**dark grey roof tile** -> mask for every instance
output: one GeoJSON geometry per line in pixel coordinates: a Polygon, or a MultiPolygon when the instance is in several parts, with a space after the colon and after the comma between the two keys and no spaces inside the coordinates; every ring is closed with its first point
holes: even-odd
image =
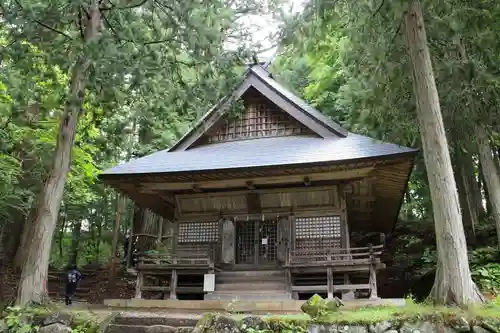
{"type": "Polygon", "coordinates": [[[408,152],[413,152],[417,150],[383,142],[365,136],[349,133],[347,137],[326,139],[314,137],[296,136],[266,138],[218,143],[192,148],[185,151],[178,151],[170,152],[163,150],[152,154],[117,166],[105,171],[102,175],[125,174],[163,173],[198,171],[269,166],[279,166],[325,162],[335,162],[389,155],[393,155],[408,152]]]}

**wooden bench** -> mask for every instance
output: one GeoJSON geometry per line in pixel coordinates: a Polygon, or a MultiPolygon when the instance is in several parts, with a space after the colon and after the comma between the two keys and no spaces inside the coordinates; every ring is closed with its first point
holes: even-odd
{"type": "Polygon", "coordinates": [[[157,253],[144,253],[136,255],[137,263],[136,268],[137,272],[136,289],[135,298],[142,298],[142,291],[151,291],[170,292],[170,299],[177,299],[177,292],[184,292],[188,293],[203,292],[202,287],[177,287],[178,271],[198,271],[202,274],[209,273],[213,273],[215,268],[211,253],[209,252],[180,252],[175,254],[157,253]],[[170,276],[170,281],[169,286],[144,286],[144,275],[158,275],[158,273],[153,274],[154,271],[170,276]]]}
{"type": "Polygon", "coordinates": [[[310,249],[305,249],[291,250],[286,263],[287,270],[306,268],[311,268],[326,269],[327,281],[327,285],[297,286],[292,286],[291,291],[295,293],[300,292],[327,292],[330,299],[335,292],[354,292],[358,290],[370,290],[370,298],[378,298],[376,280],[376,269],[381,265],[380,256],[382,253],[383,245],[374,246],[351,248],[310,249]],[[356,267],[366,267],[369,274],[369,284],[350,284],[347,276],[347,283],[340,285],[333,285],[333,273],[334,269],[340,270],[342,266],[345,271],[345,266],[356,267]]]}
{"type": "Polygon", "coordinates": [[[291,250],[286,266],[290,267],[329,267],[351,265],[363,265],[380,263],[380,256],[382,253],[383,245],[379,245],[377,246],[368,247],[348,248],[313,249],[299,249],[291,250]]]}

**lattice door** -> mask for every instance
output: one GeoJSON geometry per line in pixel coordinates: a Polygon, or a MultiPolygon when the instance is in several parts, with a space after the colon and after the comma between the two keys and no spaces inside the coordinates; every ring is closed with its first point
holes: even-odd
{"type": "Polygon", "coordinates": [[[277,250],[278,246],[277,233],[277,221],[273,220],[267,221],[259,221],[259,240],[258,238],[259,245],[259,263],[273,263],[277,261],[277,250]]]}
{"type": "Polygon", "coordinates": [[[256,260],[255,242],[256,228],[255,221],[237,221],[236,224],[236,264],[254,264],[256,260]]]}
{"type": "Polygon", "coordinates": [[[277,222],[273,220],[264,221],[256,220],[246,221],[236,222],[237,256],[236,264],[268,264],[277,262],[277,222]]]}
{"type": "Polygon", "coordinates": [[[295,220],[295,248],[298,250],[309,250],[335,248],[342,248],[342,238],[341,217],[337,215],[332,216],[308,217],[297,217],[295,220]]]}

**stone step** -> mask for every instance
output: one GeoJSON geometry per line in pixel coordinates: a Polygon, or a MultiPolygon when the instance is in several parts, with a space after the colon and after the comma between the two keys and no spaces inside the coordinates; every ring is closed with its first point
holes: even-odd
{"type": "Polygon", "coordinates": [[[222,283],[255,283],[255,281],[262,282],[279,282],[284,283],[286,277],[282,276],[267,276],[257,277],[239,276],[235,277],[231,276],[216,276],[216,282],[217,284],[222,283]]]}
{"type": "Polygon", "coordinates": [[[222,294],[235,295],[242,294],[247,295],[245,294],[252,295],[261,295],[278,294],[282,294],[287,293],[286,289],[274,290],[270,290],[250,289],[242,289],[240,290],[216,290],[211,294],[222,294]]]}
{"type": "Polygon", "coordinates": [[[226,293],[216,293],[206,294],[204,299],[207,300],[234,301],[286,301],[291,300],[291,295],[288,293],[257,293],[259,292],[252,293],[246,292],[240,292],[236,294],[226,293]]]}
{"type": "Polygon", "coordinates": [[[177,327],[162,325],[154,325],[150,326],[142,325],[128,325],[114,324],[110,324],[106,329],[105,333],[188,333],[192,332],[194,327],[177,327]]]}
{"type": "Polygon", "coordinates": [[[277,290],[282,291],[286,290],[286,286],[284,282],[262,282],[256,283],[253,281],[248,281],[246,282],[234,282],[216,283],[215,290],[218,291],[233,291],[251,290],[268,291],[272,291],[277,290]]]}
{"type": "Polygon", "coordinates": [[[224,271],[216,273],[216,277],[243,277],[256,278],[265,277],[269,276],[284,277],[285,275],[284,271],[278,270],[257,270],[253,271],[224,271]]]}
{"type": "Polygon", "coordinates": [[[191,314],[182,314],[174,315],[176,314],[153,313],[121,313],[116,316],[113,321],[113,324],[122,325],[154,326],[157,325],[163,326],[182,327],[194,327],[198,321],[201,317],[201,315],[191,314]]]}

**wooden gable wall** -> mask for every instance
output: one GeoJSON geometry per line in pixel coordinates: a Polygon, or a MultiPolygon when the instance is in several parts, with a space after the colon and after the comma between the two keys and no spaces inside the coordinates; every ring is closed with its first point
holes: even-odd
{"type": "Polygon", "coordinates": [[[257,138],[282,136],[297,135],[305,135],[318,136],[314,132],[289,115],[261,94],[255,88],[251,88],[241,97],[245,108],[243,113],[238,115],[226,114],[202,135],[197,141],[195,145],[201,145],[205,144],[257,138]]]}

